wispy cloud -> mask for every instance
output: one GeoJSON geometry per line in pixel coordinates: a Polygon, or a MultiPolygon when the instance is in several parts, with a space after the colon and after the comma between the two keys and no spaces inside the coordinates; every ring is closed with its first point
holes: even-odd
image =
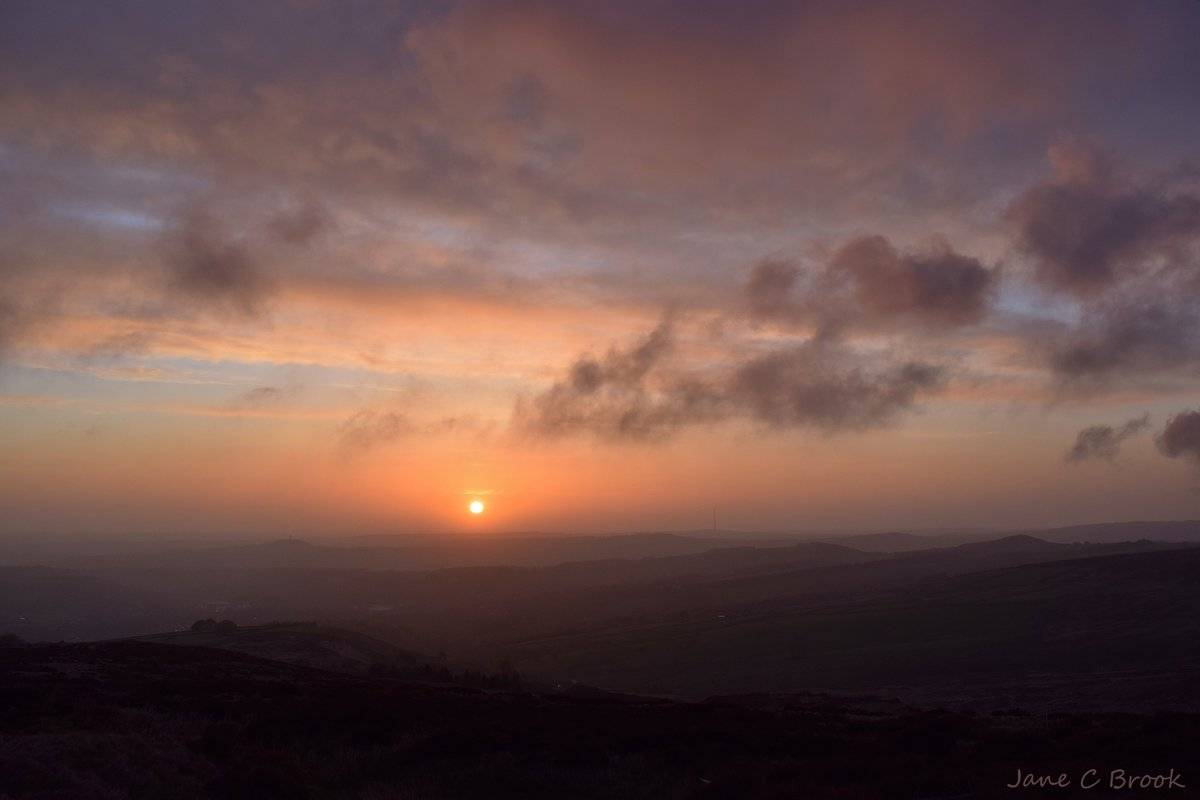
{"type": "Polygon", "coordinates": [[[919,396],[938,391],[946,381],[946,368],[918,361],[894,361],[886,357],[861,353],[832,337],[818,337],[780,346],[760,355],[738,359],[694,376],[670,361],[673,324],[668,318],[636,344],[624,349],[612,348],[602,360],[583,355],[569,368],[567,376],[539,395],[518,399],[513,416],[514,428],[528,435],[550,439],[583,434],[611,440],[651,441],[664,439],[684,428],[741,419],[774,429],[809,428],[831,433],[885,426],[913,407],[919,396]]]}
{"type": "Polygon", "coordinates": [[[1078,433],[1075,441],[1065,456],[1066,462],[1077,463],[1089,460],[1113,461],[1119,453],[1120,447],[1125,441],[1147,430],[1150,424],[1148,414],[1128,420],[1118,427],[1107,425],[1095,425],[1084,428],[1078,433]]]}

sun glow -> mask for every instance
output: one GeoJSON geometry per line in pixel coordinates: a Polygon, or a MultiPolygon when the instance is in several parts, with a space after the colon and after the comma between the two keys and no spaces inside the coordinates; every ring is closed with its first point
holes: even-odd
{"type": "Polygon", "coordinates": [[[476,515],[482,514],[485,509],[484,503],[480,500],[476,499],[471,501],[468,506],[470,513],[476,515]]]}

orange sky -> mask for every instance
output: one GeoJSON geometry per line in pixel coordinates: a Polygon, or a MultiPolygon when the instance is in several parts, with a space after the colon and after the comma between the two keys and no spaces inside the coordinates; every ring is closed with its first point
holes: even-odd
{"type": "Polygon", "coordinates": [[[745,7],[664,3],[226,4],[174,8],[133,3],[121,14],[85,4],[22,5],[5,19],[0,62],[0,533],[313,534],[392,530],[599,531],[709,527],[715,506],[721,526],[760,530],[1001,526],[1196,516],[1200,440],[1191,433],[1200,356],[1200,190],[1193,167],[1200,130],[1200,87],[1191,68],[1200,15],[1195,3],[1083,4],[1052,14],[1038,4],[752,3],[745,7]]]}

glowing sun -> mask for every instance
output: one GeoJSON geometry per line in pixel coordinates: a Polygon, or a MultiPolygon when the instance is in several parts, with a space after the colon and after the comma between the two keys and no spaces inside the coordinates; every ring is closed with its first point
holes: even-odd
{"type": "Polygon", "coordinates": [[[468,506],[468,508],[471,514],[478,515],[482,513],[485,509],[484,503],[480,500],[476,499],[471,501],[468,506]]]}

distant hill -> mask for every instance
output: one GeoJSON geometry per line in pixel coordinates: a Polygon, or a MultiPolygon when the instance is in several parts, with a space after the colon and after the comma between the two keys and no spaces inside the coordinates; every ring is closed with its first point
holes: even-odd
{"type": "Polygon", "coordinates": [[[1200,520],[1182,521],[1152,521],[1109,523],[1071,526],[1041,530],[1024,531],[1047,541],[1067,542],[1115,543],[1141,540],[1200,543],[1200,520]]]}
{"type": "Polygon", "coordinates": [[[1174,765],[1188,779],[1200,728],[1196,715],[1098,716],[980,715],[933,711],[887,702],[808,695],[753,695],[693,703],[607,694],[583,697],[419,685],[393,679],[343,675],[227,651],[142,642],[0,647],[0,695],[5,699],[0,752],[0,796],[14,800],[147,797],[177,800],[297,798],[646,798],[782,798],[889,800],[896,798],[1006,798],[1017,770],[1078,775],[1097,765],[1157,774],[1174,765]]]}
{"type": "MultiPolygon", "coordinates": [[[[1080,548],[1072,548],[1070,544],[1049,541],[1035,536],[1024,534],[1016,534],[984,541],[976,541],[957,545],[952,548],[955,553],[986,554],[1036,554],[1080,553],[1080,548]]],[[[1136,549],[1139,543],[1121,542],[1131,549],[1136,549]]],[[[1095,549],[1097,554],[1103,553],[1103,549],[1095,549]]]]}
{"type": "MultiPolygon", "coordinates": [[[[694,555],[717,549],[793,547],[797,544],[825,543],[876,554],[914,552],[995,539],[1006,533],[967,529],[950,531],[820,534],[806,533],[780,534],[723,530],[625,534],[599,536],[414,534],[319,540],[283,539],[251,544],[188,545],[118,542],[106,551],[93,542],[75,556],[61,547],[38,550],[44,565],[85,571],[108,568],[174,569],[249,569],[306,568],[422,571],[458,567],[510,566],[541,567],[573,562],[653,558],[694,555]]],[[[1058,543],[1114,543],[1142,540],[1200,543],[1200,521],[1114,523],[1039,530],[1010,531],[1007,535],[1023,534],[1058,543]]],[[[8,563],[31,563],[29,553],[19,558],[14,551],[8,563]]]]}
{"type": "Polygon", "coordinates": [[[885,571],[899,567],[934,567],[936,562],[921,554],[900,560],[818,571],[809,579],[855,581],[865,592],[790,594],[779,584],[756,596],[763,586],[737,584],[708,590],[709,597],[725,596],[720,613],[648,616],[637,621],[512,643],[508,650],[521,670],[555,674],[614,689],[698,696],[729,691],[871,690],[891,692],[911,700],[990,707],[1025,705],[1056,708],[1186,708],[1200,711],[1200,547],[1048,561],[988,571],[967,571],[888,583],[885,571]]]}
{"type": "Polygon", "coordinates": [[[0,567],[0,633],[13,633],[29,640],[73,640],[117,637],[151,630],[169,628],[177,624],[185,606],[171,601],[155,590],[131,586],[109,577],[81,571],[38,567],[0,567]]]}
{"type": "Polygon", "coordinates": [[[917,534],[901,532],[885,532],[881,533],[860,534],[826,538],[820,541],[851,547],[866,552],[884,553],[893,552],[906,552],[952,546],[980,539],[981,534],[917,534]]]}
{"type": "Polygon", "coordinates": [[[207,647],[238,652],[263,658],[338,672],[365,674],[388,669],[395,670],[410,669],[428,661],[417,654],[355,631],[309,623],[276,623],[264,625],[236,627],[230,630],[184,631],[136,637],[138,641],[184,646],[207,647]]]}
{"type": "Polygon", "coordinates": [[[361,563],[364,553],[287,540],[246,548],[217,548],[216,560],[175,554],[166,563],[102,565],[89,571],[20,568],[0,588],[0,632],[11,631],[32,640],[109,638],[179,629],[202,617],[229,618],[246,627],[283,619],[320,619],[372,633],[407,649],[422,652],[445,651],[472,663],[490,663],[504,654],[496,649],[501,642],[652,620],[707,618],[735,607],[765,602],[774,606],[843,600],[932,577],[1059,559],[1179,546],[1145,542],[1095,545],[1053,543],[1022,535],[987,542],[897,553],[868,553],[838,544],[815,542],[728,547],[705,541],[701,551],[652,557],[588,559],[541,566],[463,566],[434,570],[388,570],[383,555],[369,569],[344,565],[361,563]]]}
{"type": "Polygon", "coordinates": [[[1024,529],[1005,532],[974,529],[954,531],[887,532],[843,535],[824,537],[817,540],[851,547],[867,552],[906,552],[947,547],[999,538],[1008,535],[1022,534],[1057,543],[1110,543],[1131,542],[1140,540],[1200,543],[1200,521],[1151,521],[1106,523],[1037,529],[1024,529]]]}
{"type": "MultiPolygon", "coordinates": [[[[310,542],[298,539],[283,539],[258,544],[124,551],[107,556],[95,553],[79,559],[61,557],[53,564],[78,568],[167,568],[186,567],[190,569],[297,568],[306,567],[421,571],[461,566],[547,566],[567,562],[618,558],[631,559],[696,554],[717,548],[747,545],[746,537],[705,537],[660,533],[607,536],[517,537],[495,536],[436,536],[384,539],[386,546],[350,546],[310,542]]],[[[775,539],[754,539],[755,547],[794,545],[795,538],[782,537],[775,539]]]]}
{"type": "MultiPolygon", "coordinates": [[[[658,557],[620,558],[590,561],[573,561],[546,567],[522,570],[522,582],[547,586],[558,585],[575,588],[663,580],[685,580],[715,576],[734,576],[857,563],[872,560],[876,557],[842,545],[814,542],[761,547],[744,546],[732,547],[722,546],[696,553],[658,557]]],[[[463,574],[470,574],[470,568],[463,568],[463,574]]]]}

